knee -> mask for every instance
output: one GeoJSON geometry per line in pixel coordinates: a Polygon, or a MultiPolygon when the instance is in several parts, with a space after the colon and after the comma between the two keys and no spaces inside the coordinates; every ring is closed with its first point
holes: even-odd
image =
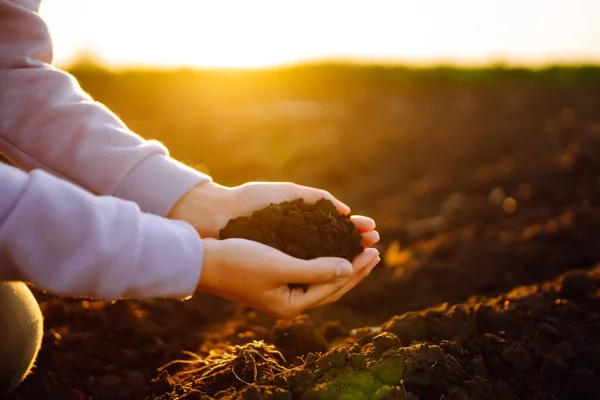
{"type": "Polygon", "coordinates": [[[31,292],[25,284],[18,282],[1,282],[0,288],[0,395],[12,392],[20,383],[30,371],[37,356],[40,347],[43,334],[43,318],[38,304],[31,292]]]}

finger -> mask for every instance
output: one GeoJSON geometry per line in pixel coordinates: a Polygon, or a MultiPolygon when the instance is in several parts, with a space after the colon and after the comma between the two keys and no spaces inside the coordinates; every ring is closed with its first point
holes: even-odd
{"type": "Polygon", "coordinates": [[[285,255],[285,259],[275,265],[279,266],[275,275],[278,283],[297,284],[313,284],[328,283],[351,276],[354,271],[352,264],[348,260],[341,258],[327,257],[323,257],[311,260],[303,260],[285,255]]]}
{"type": "Polygon", "coordinates": [[[380,261],[379,252],[377,255],[367,263],[359,267],[355,268],[356,272],[350,278],[346,279],[346,282],[339,291],[333,294],[330,298],[326,299],[314,306],[315,307],[319,307],[321,306],[337,300],[363,280],[363,279],[369,275],[372,270],[380,261]]]}
{"type": "Polygon", "coordinates": [[[346,283],[335,293],[314,306],[311,308],[317,308],[337,301],[361,282],[370,275],[371,271],[378,265],[381,259],[378,256],[372,263],[362,270],[359,274],[355,275],[348,279],[346,283]]]}
{"type": "Polygon", "coordinates": [[[367,266],[375,259],[379,256],[379,251],[374,248],[367,248],[361,253],[355,257],[352,263],[353,269],[353,274],[355,274],[367,266]]]}
{"type": "Polygon", "coordinates": [[[372,263],[362,270],[359,274],[355,275],[348,279],[346,284],[342,286],[342,288],[332,295],[311,308],[317,308],[336,301],[342,297],[366,278],[371,272],[379,263],[381,259],[378,256],[372,263]]]}
{"type": "MultiPolygon", "coordinates": [[[[309,286],[308,290],[295,299],[294,308],[303,310],[311,308],[333,295],[345,287],[348,281],[343,279],[341,279],[332,283],[328,283],[313,285],[309,286]]],[[[367,249],[356,258],[353,265],[360,266],[356,269],[355,274],[364,274],[364,269],[372,264],[377,259],[379,254],[376,249],[367,249]]]]}
{"type": "Polygon", "coordinates": [[[313,204],[320,200],[324,198],[331,201],[334,205],[340,214],[344,215],[348,215],[351,211],[350,207],[340,201],[327,191],[310,187],[294,184],[293,183],[292,190],[292,194],[296,197],[301,198],[305,200],[305,202],[313,204]]]}
{"type": "Polygon", "coordinates": [[[362,246],[366,248],[375,245],[380,240],[380,236],[378,232],[374,230],[362,234],[363,239],[362,240],[362,246]]]}
{"type": "Polygon", "coordinates": [[[372,231],[376,228],[376,224],[374,220],[368,217],[356,215],[352,216],[351,215],[351,220],[354,224],[359,232],[363,233],[364,232],[372,231]]]}

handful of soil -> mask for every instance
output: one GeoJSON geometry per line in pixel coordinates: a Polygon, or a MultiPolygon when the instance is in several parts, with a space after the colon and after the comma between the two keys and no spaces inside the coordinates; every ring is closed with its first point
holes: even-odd
{"type": "Polygon", "coordinates": [[[351,220],[349,216],[340,215],[331,201],[324,199],[319,200],[316,204],[308,204],[301,199],[277,204],[272,204],[265,208],[254,211],[251,217],[239,217],[231,220],[220,232],[220,239],[239,238],[252,240],[276,248],[291,256],[306,260],[321,257],[340,257],[351,261],[364,250],[361,243],[362,237],[351,220]]]}

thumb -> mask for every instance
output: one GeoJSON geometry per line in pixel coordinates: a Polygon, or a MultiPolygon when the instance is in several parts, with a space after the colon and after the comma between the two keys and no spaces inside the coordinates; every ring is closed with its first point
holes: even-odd
{"type": "Polygon", "coordinates": [[[348,260],[341,258],[327,257],[323,257],[311,260],[303,260],[290,257],[293,261],[281,266],[278,276],[282,283],[305,284],[314,284],[334,282],[339,279],[351,276],[353,272],[353,266],[348,260]]]}

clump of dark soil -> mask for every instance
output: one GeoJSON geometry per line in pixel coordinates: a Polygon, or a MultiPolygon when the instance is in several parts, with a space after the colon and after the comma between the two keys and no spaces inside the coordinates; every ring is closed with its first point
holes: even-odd
{"type": "Polygon", "coordinates": [[[303,355],[313,352],[315,353],[327,351],[329,347],[329,344],[323,333],[317,326],[312,319],[305,314],[291,321],[281,320],[276,322],[272,329],[272,336],[274,343],[283,353],[289,361],[293,362],[303,355]]]}
{"type": "Polygon", "coordinates": [[[340,346],[325,353],[309,353],[300,367],[287,368],[280,357],[265,358],[274,350],[253,342],[222,354],[216,365],[224,366],[217,373],[220,384],[205,385],[210,374],[177,374],[161,399],[180,398],[182,388],[197,390],[197,394],[222,399],[378,399],[483,399],[600,399],[600,348],[597,337],[600,327],[597,311],[600,300],[600,266],[588,271],[578,270],[569,272],[554,280],[536,285],[520,287],[494,298],[472,300],[452,306],[446,303],[436,307],[396,316],[375,329],[361,329],[340,346]],[[236,366],[252,370],[242,378],[234,375],[236,366]],[[258,370],[254,366],[256,361],[263,362],[258,370]],[[233,389],[214,390],[227,387],[233,389]]]}
{"type": "Polygon", "coordinates": [[[220,239],[241,238],[256,241],[280,250],[294,257],[306,260],[321,257],[341,257],[351,261],[364,250],[361,244],[362,238],[349,216],[340,215],[331,201],[324,199],[319,200],[316,204],[308,204],[301,199],[277,204],[272,204],[265,208],[256,211],[249,217],[240,217],[230,220],[226,226],[220,232],[220,239]]]}

